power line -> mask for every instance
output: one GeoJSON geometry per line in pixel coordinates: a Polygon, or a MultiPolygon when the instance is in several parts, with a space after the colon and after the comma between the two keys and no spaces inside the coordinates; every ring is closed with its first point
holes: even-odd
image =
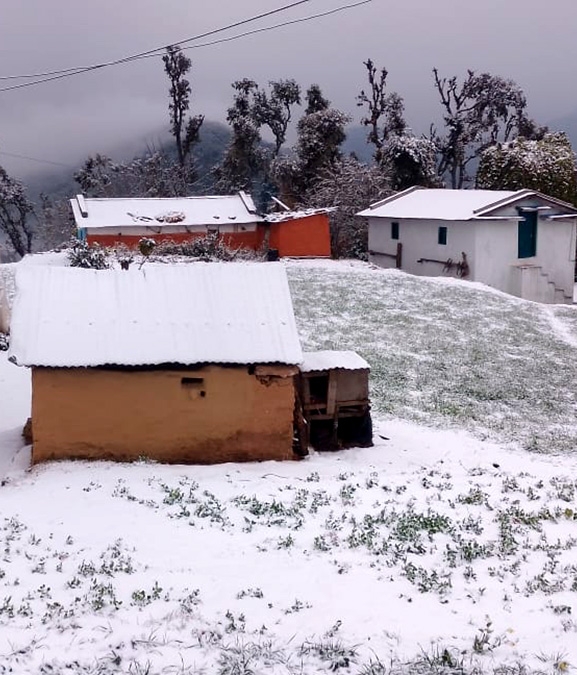
{"type": "Polygon", "coordinates": [[[73,168],[71,165],[49,160],[37,158],[10,152],[6,151],[0,151],[0,155],[31,161],[53,165],[71,169],[73,168]]]}
{"type": "MultiPolygon", "coordinates": [[[[26,82],[0,88],[0,92],[5,92],[37,85],[104,68],[110,67],[137,60],[159,56],[167,47],[163,46],[110,61],[84,67],[70,68],[59,71],[51,71],[46,73],[5,76],[0,76],[0,80],[23,79],[29,79],[38,78],[31,82],[26,82]]],[[[218,34],[288,10],[307,3],[314,0],[299,0],[292,3],[219,28],[215,29],[172,43],[173,45],[178,46],[218,34]]],[[[245,36],[278,28],[285,25],[307,21],[371,2],[373,0],[362,0],[358,2],[333,9],[323,13],[259,29],[202,45],[207,46],[241,38],[245,36]]],[[[186,49],[195,48],[196,46],[184,48],[186,49]]]]}
{"type": "MultiPolygon", "coordinates": [[[[41,77],[55,75],[62,75],[66,76],[95,69],[116,65],[141,57],[164,51],[169,44],[115,60],[111,61],[84,67],[70,68],[59,71],[55,71],[33,75],[0,76],[0,80],[13,79],[19,79],[41,77]]],[[[228,25],[220,28],[211,30],[201,34],[171,43],[171,45],[181,45],[195,40],[200,39],[244,25],[310,2],[314,0],[298,0],[290,4],[280,7],[228,25]]]]}
{"type": "MultiPolygon", "coordinates": [[[[208,42],[181,48],[184,51],[202,48],[233,41],[245,37],[291,25],[300,23],[331,15],[372,2],[374,0],[360,0],[356,2],[309,16],[287,21],[270,26],[256,29],[235,35],[208,42]]],[[[137,59],[153,58],[158,56],[158,53],[149,55],[137,57],[137,59]]]]}

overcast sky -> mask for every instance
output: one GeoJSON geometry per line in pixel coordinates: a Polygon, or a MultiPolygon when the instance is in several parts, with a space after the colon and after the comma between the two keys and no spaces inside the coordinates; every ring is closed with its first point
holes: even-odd
{"type": "MultiPolygon", "coordinates": [[[[389,86],[405,98],[408,121],[420,132],[439,111],[430,71],[435,65],[443,75],[463,75],[468,67],[515,79],[529,97],[529,113],[544,123],[577,111],[577,0],[374,0],[367,4],[333,15],[223,44],[187,51],[193,62],[194,111],[222,121],[232,96],[231,81],[248,76],[263,85],[273,79],[294,77],[304,88],[316,81],[335,106],[361,117],[354,98],[364,83],[363,61],[368,57],[389,70],[389,86]]],[[[289,4],[290,0],[105,0],[87,3],[75,0],[4,0],[0,28],[0,77],[49,71],[98,63],[169,44],[289,4]]],[[[3,153],[14,153],[73,165],[92,152],[110,152],[116,145],[154,139],[167,124],[167,83],[160,58],[153,58],[14,91],[0,91],[0,163],[19,177],[42,168],[41,164],[14,159],[3,153]]],[[[355,2],[355,0],[310,0],[307,4],[235,31],[247,30],[317,13],[355,2]]],[[[24,81],[1,80],[0,89],[24,81]]]]}

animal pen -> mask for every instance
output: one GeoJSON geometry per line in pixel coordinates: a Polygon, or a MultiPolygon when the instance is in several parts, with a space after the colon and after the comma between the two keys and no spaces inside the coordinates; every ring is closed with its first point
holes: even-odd
{"type": "Polygon", "coordinates": [[[297,415],[295,422],[300,448],[306,448],[309,444],[317,450],[333,450],[349,447],[372,447],[372,425],[370,409],[368,380],[370,369],[369,364],[353,351],[316,351],[303,354],[304,359],[296,379],[296,397],[302,415],[297,415]]]}

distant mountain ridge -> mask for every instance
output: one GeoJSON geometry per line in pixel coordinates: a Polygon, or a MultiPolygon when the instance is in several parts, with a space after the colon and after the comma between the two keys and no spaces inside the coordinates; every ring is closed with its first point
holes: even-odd
{"type": "MultiPolygon", "coordinates": [[[[74,179],[74,175],[81,167],[85,160],[81,161],[75,169],[52,169],[32,176],[24,181],[28,189],[31,199],[37,203],[41,194],[45,194],[55,199],[71,197],[78,192],[80,188],[74,179]]],[[[206,176],[220,160],[230,137],[230,129],[224,124],[219,122],[205,121],[202,127],[199,144],[195,147],[194,154],[198,172],[200,177],[206,176]]],[[[111,152],[101,152],[100,154],[110,156],[118,163],[127,162],[139,157],[143,157],[156,150],[161,151],[172,157],[176,157],[176,149],[173,140],[167,132],[160,134],[150,134],[157,136],[158,140],[152,143],[143,140],[140,149],[134,149],[134,144],[128,145],[132,149],[120,148],[111,152]]]]}
{"type": "MultiPolygon", "coordinates": [[[[202,177],[209,175],[212,168],[220,162],[225,148],[230,138],[230,131],[228,126],[220,122],[206,120],[201,129],[201,141],[195,149],[195,158],[201,180],[199,184],[202,191],[203,185],[202,177]]],[[[54,169],[43,172],[31,177],[25,181],[33,201],[38,201],[39,195],[43,193],[55,198],[71,197],[80,190],[72,175],[81,167],[82,161],[76,169],[54,169]]],[[[173,140],[167,132],[153,133],[149,136],[159,139],[155,144],[142,140],[141,149],[134,151],[136,143],[130,143],[124,148],[119,148],[114,152],[100,154],[109,154],[118,162],[127,162],[135,157],[144,156],[151,150],[158,149],[175,156],[176,152],[173,140]]],[[[348,154],[353,153],[363,162],[371,162],[373,149],[367,141],[367,129],[359,124],[347,127],[347,137],[343,145],[343,153],[348,154]]],[[[568,136],[574,148],[577,149],[577,110],[567,115],[548,122],[549,127],[556,131],[564,131],[568,136]]],[[[207,186],[208,180],[203,183],[207,186]]]]}

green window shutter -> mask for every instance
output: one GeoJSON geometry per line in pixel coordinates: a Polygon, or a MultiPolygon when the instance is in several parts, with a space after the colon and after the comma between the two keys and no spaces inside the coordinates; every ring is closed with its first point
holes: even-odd
{"type": "Polygon", "coordinates": [[[400,239],[399,238],[399,223],[397,222],[391,222],[391,239],[396,240],[400,239]]]}
{"type": "Polygon", "coordinates": [[[438,244],[441,245],[446,245],[447,243],[447,227],[441,225],[438,229],[438,244]]]}

